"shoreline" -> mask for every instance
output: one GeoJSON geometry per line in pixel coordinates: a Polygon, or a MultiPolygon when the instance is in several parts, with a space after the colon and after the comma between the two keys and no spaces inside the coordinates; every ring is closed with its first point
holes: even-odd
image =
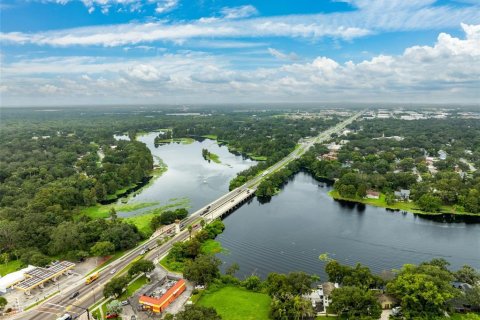
{"type": "Polygon", "coordinates": [[[444,211],[436,212],[427,212],[414,208],[412,202],[397,202],[393,205],[389,205],[384,202],[380,199],[358,199],[347,198],[340,196],[336,190],[332,190],[327,193],[329,197],[337,201],[343,201],[360,204],[369,205],[382,208],[389,210],[396,211],[403,211],[411,213],[415,215],[419,215],[429,217],[455,216],[464,217],[475,217],[480,218],[480,215],[472,213],[466,212],[448,212],[444,211]]]}

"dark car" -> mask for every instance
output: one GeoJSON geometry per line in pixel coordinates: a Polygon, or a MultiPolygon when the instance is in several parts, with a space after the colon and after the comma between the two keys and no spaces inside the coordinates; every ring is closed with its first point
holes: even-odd
{"type": "Polygon", "coordinates": [[[74,299],[79,296],[80,293],[77,291],[71,295],[70,298],[70,299],[74,299]]]}

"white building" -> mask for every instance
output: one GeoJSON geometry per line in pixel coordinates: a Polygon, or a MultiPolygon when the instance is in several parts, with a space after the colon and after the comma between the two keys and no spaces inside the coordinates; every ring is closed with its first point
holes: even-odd
{"type": "Polygon", "coordinates": [[[10,273],[0,279],[0,292],[5,293],[7,292],[7,289],[12,287],[16,284],[26,279],[26,277],[25,273],[32,270],[36,268],[37,267],[33,266],[29,265],[29,266],[25,268],[15,272],[10,273]]]}

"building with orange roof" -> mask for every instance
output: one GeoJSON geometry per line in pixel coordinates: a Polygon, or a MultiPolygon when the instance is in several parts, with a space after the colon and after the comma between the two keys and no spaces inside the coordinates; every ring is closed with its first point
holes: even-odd
{"type": "Polygon", "coordinates": [[[145,309],[150,310],[157,313],[163,312],[172,302],[186,290],[186,285],[185,280],[181,279],[174,284],[166,293],[159,298],[156,298],[143,295],[139,297],[139,302],[145,309]]]}

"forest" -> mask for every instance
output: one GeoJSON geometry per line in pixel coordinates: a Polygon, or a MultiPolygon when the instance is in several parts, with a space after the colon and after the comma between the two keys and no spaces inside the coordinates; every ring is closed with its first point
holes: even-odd
{"type": "Polygon", "coordinates": [[[353,131],[346,136],[334,137],[333,141],[339,144],[343,141],[347,141],[338,152],[337,159],[322,159],[322,155],[326,154],[330,151],[323,145],[317,146],[301,159],[302,166],[318,178],[324,178],[335,180],[335,190],[343,197],[349,199],[363,199],[369,189],[383,192],[387,205],[404,199],[395,199],[394,192],[403,189],[410,190],[409,198],[421,211],[430,212],[480,213],[480,171],[476,170],[480,167],[480,122],[476,120],[459,119],[406,121],[389,119],[377,119],[353,123],[349,129],[353,131]],[[443,150],[447,156],[442,160],[439,155],[443,150]]]}

